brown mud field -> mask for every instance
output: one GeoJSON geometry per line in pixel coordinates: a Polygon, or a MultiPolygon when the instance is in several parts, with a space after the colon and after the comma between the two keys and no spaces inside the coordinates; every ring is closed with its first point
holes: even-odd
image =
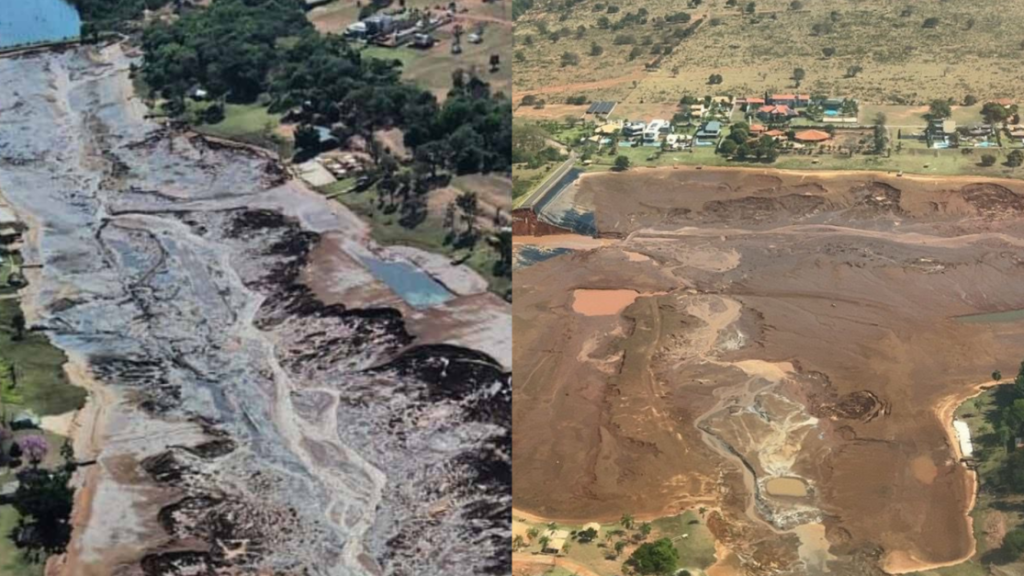
{"type": "MultiPolygon", "coordinates": [[[[1024,322],[966,323],[957,316],[1024,308],[1024,183],[965,179],[916,179],[865,173],[829,174],[719,169],[687,170],[664,169],[584,176],[572,194],[592,209],[603,244],[578,243],[548,259],[518,268],[515,275],[513,422],[513,491],[515,509],[560,520],[614,520],[624,513],[651,519],[701,505],[709,508],[708,527],[749,574],[871,574],[907,571],[962,561],[974,552],[972,529],[966,513],[973,502],[974,476],[959,460],[947,432],[949,399],[969,397],[994,369],[1011,373],[1024,355],[1024,322]],[[581,314],[574,305],[576,294],[591,290],[635,292],[638,296],[618,314],[581,314]]],[[[534,240],[516,238],[519,251],[534,240]]]]}

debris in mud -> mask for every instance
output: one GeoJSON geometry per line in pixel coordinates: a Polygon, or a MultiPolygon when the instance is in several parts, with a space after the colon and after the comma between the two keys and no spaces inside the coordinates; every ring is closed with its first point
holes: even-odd
{"type": "Polygon", "coordinates": [[[898,215],[905,213],[900,204],[902,195],[901,190],[889,184],[873,181],[853,188],[849,191],[856,197],[856,206],[865,208],[872,212],[898,215]]]}
{"type": "Polygon", "coordinates": [[[1001,214],[1014,215],[1024,211],[1024,196],[1020,195],[1001,185],[990,183],[980,183],[964,186],[960,192],[965,201],[977,209],[980,214],[991,217],[1001,214]]]}

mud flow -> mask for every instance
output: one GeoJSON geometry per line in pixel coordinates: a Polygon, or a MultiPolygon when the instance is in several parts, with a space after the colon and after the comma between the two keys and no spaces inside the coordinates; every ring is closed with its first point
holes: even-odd
{"type": "Polygon", "coordinates": [[[456,308],[501,322],[502,309],[489,305],[486,294],[428,311],[410,310],[373,280],[357,257],[374,249],[361,223],[346,211],[290,181],[277,163],[251,151],[223,147],[191,135],[169,131],[144,119],[145,110],[131,96],[128,61],[116,46],[96,52],[74,50],[0,61],[0,82],[9,98],[0,117],[0,191],[32,227],[25,260],[37,264],[25,302],[32,327],[46,331],[72,358],[71,372],[94,393],[75,444],[80,458],[98,460],[80,473],[72,542],[65,563],[66,574],[449,574],[454,565],[466,574],[504,574],[509,572],[510,373],[494,354],[458,345],[467,323],[456,308]],[[346,279],[358,279],[359,291],[343,289],[346,279]],[[319,284],[306,284],[314,267],[319,284]]]}
{"type": "Polygon", "coordinates": [[[1024,307],[1024,184],[972,179],[917,179],[865,173],[798,174],[754,169],[648,170],[583,176],[551,204],[590,213],[599,235],[594,240],[572,236],[516,237],[514,362],[520,374],[513,387],[513,494],[516,508],[546,518],[580,522],[617,520],[624,512],[650,519],[702,508],[722,550],[719,560],[747,574],[875,574],[910,571],[961,562],[975,550],[969,518],[976,481],[952,449],[952,409],[996,369],[1013,372],[1024,349],[1024,321],[1003,315],[998,322],[961,322],[956,317],[1018,310],[1024,307]]]}

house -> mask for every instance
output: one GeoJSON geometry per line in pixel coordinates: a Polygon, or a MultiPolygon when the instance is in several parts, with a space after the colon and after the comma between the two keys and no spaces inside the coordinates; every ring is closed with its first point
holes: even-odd
{"type": "Polygon", "coordinates": [[[624,127],[623,122],[610,122],[596,128],[595,131],[596,134],[600,134],[609,135],[613,134],[617,131],[622,131],[624,127]]]}
{"type": "Polygon", "coordinates": [[[766,131],[763,135],[771,138],[777,141],[787,136],[785,132],[777,129],[766,131]]]}
{"type": "Polygon", "coordinates": [[[767,105],[760,108],[757,113],[757,117],[765,121],[785,121],[799,114],[789,106],[782,104],[776,105],[767,105]]]}
{"type": "Polygon", "coordinates": [[[829,133],[818,130],[803,130],[794,134],[794,140],[803,143],[820,143],[828,140],[832,137],[829,133]]]}
{"type": "Polygon", "coordinates": [[[773,94],[768,99],[768,104],[779,105],[783,105],[792,108],[807,106],[810,102],[810,96],[807,94],[773,94]]]}
{"type": "Polygon", "coordinates": [[[950,119],[934,119],[930,121],[928,128],[928,132],[934,136],[948,136],[954,134],[957,130],[955,121],[950,119]]]}
{"type": "Polygon", "coordinates": [[[739,98],[735,101],[742,111],[753,111],[765,105],[765,99],[756,97],[745,97],[743,98],[739,98]]]}
{"type": "Polygon", "coordinates": [[[565,530],[558,530],[550,529],[545,531],[542,536],[547,539],[547,544],[542,548],[542,553],[557,554],[561,552],[564,546],[566,541],[569,537],[569,532],[565,530]]]}
{"type": "Polygon", "coordinates": [[[767,131],[767,129],[764,125],[755,123],[749,125],[749,130],[751,134],[756,136],[761,134],[767,131]]]}
{"type": "Polygon", "coordinates": [[[622,134],[626,137],[634,137],[643,133],[646,128],[646,123],[641,121],[636,121],[632,122],[626,122],[622,128],[622,134]]]}
{"type": "Polygon", "coordinates": [[[828,98],[821,101],[821,106],[824,111],[829,111],[838,112],[842,110],[845,99],[841,98],[828,98]]]}
{"type": "Polygon", "coordinates": [[[670,132],[671,126],[668,121],[661,119],[653,119],[646,127],[643,131],[643,138],[644,144],[654,144],[659,140],[662,133],[670,132]]]}
{"type": "Polygon", "coordinates": [[[695,145],[700,146],[714,145],[720,136],[721,134],[721,123],[717,121],[709,121],[695,134],[695,145]]]}
{"type": "Polygon", "coordinates": [[[319,138],[319,142],[320,150],[327,150],[336,147],[340,144],[339,140],[332,134],[330,128],[323,126],[314,126],[319,138]]]}
{"type": "Polygon", "coordinates": [[[997,99],[991,101],[991,102],[999,105],[1005,107],[1009,107],[1014,104],[1014,100],[1009,98],[1003,98],[997,99]]]}

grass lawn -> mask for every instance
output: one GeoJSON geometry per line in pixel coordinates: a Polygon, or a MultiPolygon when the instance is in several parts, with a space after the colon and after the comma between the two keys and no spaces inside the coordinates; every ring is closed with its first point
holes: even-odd
{"type": "Polygon", "coordinates": [[[42,576],[44,572],[44,565],[28,563],[22,558],[21,551],[15,547],[13,543],[7,536],[17,524],[19,516],[12,506],[0,506],[0,576],[42,576]]]}
{"type": "Polygon", "coordinates": [[[0,262],[0,295],[12,294],[17,292],[18,288],[9,285],[8,280],[12,272],[18,269],[22,262],[21,256],[17,253],[0,255],[2,262],[0,262]]]}
{"type": "MultiPolygon", "coordinates": [[[[19,310],[18,300],[0,300],[0,364],[13,365],[17,376],[17,394],[20,398],[21,405],[40,415],[56,415],[81,408],[86,398],[86,391],[69,383],[62,369],[67,357],[50,343],[46,336],[40,333],[27,331],[23,340],[14,341],[14,331],[10,328],[11,320],[19,310]]],[[[8,386],[8,377],[5,369],[0,381],[8,386]]]]}
{"type": "Polygon", "coordinates": [[[651,539],[670,538],[680,554],[680,567],[695,567],[703,569],[708,567],[716,562],[714,542],[714,537],[706,525],[694,511],[687,511],[678,516],[662,518],[652,522],[655,532],[651,539]]]}
{"type": "MultiPolygon", "coordinates": [[[[196,123],[194,127],[196,131],[208,135],[247,143],[275,150],[284,158],[290,157],[292,153],[292,142],[275,133],[280,123],[281,114],[269,112],[267,105],[256,102],[251,104],[226,104],[222,121],[214,124],[196,123]]],[[[190,102],[190,109],[194,111],[202,110],[210,104],[190,102]]]]}
{"type": "Polygon", "coordinates": [[[409,70],[414,63],[425,53],[411,48],[390,48],[378,46],[368,45],[362,49],[361,53],[364,57],[385,60],[397,60],[401,62],[404,70],[409,70]]]}

